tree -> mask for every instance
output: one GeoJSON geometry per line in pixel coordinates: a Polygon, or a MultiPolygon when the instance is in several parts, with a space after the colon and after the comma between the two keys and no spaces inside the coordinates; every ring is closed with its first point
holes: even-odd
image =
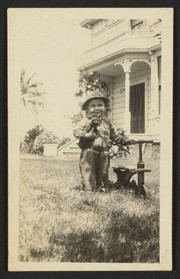
{"type": "Polygon", "coordinates": [[[43,85],[43,83],[39,82],[34,82],[32,81],[36,73],[31,76],[31,77],[27,79],[26,76],[25,70],[23,68],[21,71],[20,81],[21,91],[21,101],[25,108],[30,110],[35,118],[38,125],[39,123],[39,109],[42,108],[44,109],[46,103],[44,95],[47,93],[39,91],[39,87],[43,85]]]}
{"type": "Polygon", "coordinates": [[[53,132],[46,129],[44,129],[41,134],[38,135],[35,139],[33,145],[33,153],[36,154],[42,154],[44,149],[44,144],[51,144],[56,143],[58,144],[60,140],[59,139],[58,137],[53,134],[53,132]]]}
{"type": "Polygon", "coordinates": [[[97,71],[94,71],[89,73],[83,70],[82,69],[79,73],[79,79],[78,81],[79,85],[79,89],[76,91],[75,96],[80,97],[81,97],[88,94],[88,91],[92,91],[98,89],[100,90],[102,94],[103,94],[107,97],[110,97],[111,95],[110,87],[107,82],[103,81],[103,80],[100,75],[97,71]]]}
{"type": "Polygon", "coordinates": [[[41,125],[39,125],[35,126],[32,130],[31,128],[26,134],[24,139],[20,144],[20,150],[23,152],[29,153],[33,153],[33,148],[35,139],[41,134],[43,133],[44,129],[41,125]]]}
{"type": "MultiPolygon", "coordinates": [[[[94,71],[89,73],[84,70],[80,70],[79,75],[78,84],[79,88],[78,89],[75,93],[75,97],[80,97],[87,96],[89,92],[98,89],[104,96],[109,97],[111,96],[112,92],[111,92],[109,84],[102,79],[100,75],[97,71],[94,71]]],[[[80,121],[83,117],[83,114],[81,110],[79,113],[73,115],[72,119],[72,123],[75,124],[80,121]]],[[[82,101],[81,100],[79,103],[80,107],[82,103],[82,101]]],[[[107,109],[110,110],[109,106],[107,109]]]]}
{"type": "Polygon", "coordinates": [[[52,144],[56,143],[58,148],[62,147],[64,145],[71,140],[70,138],[66,137],[64,137],[61,139],[55,135],[54,134],[53,132],[45,128],[44,128],[40,125],[36,125],[34,128],[29,130],[26,134],[23,140],[20,144],[20,151],[25,153],[38,154],[40,155],[43,154],[44,146],[44,144],[52,144]]]}

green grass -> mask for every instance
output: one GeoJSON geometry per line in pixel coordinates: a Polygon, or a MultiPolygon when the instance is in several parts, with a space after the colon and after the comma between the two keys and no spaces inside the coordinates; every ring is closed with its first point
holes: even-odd
{"type": "MultiPolygon", "coordinates": [[[[22,157],[20,175],[21,179],[20,188],[19,240],[19,261],[56,262],[140,262],[154,263],[159,261],[159,160],[148,159],[146,166],[152,168],[152,173],[146,174],[147,199],[136,198],[132,192],[124,191],[108,193],[109,194],[86,192],[80,191],[78,186],[80,182],[80,178],[78,166],[78,161],[62,160],[58,158],[44,158],[34,156],[30,157],[22,157]]],[[[137,163],[136,158],[129,158],[123,161],[124,165],[137,163]]],[[[115,175],[110,168],[110,179],[116,181],[115,175]]],[[[114,160],[110,165],[116,165],[119,160],[114,160]]]]}

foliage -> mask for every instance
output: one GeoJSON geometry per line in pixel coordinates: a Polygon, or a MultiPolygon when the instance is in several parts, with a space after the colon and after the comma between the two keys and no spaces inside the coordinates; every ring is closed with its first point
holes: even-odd
{"type": "Polygon", "coordinates": [[[44,153],[43,152],[43,146],[44,144],[53,143],[57,143],[59,142],[59,138],[52,133],[53,132],[46,129],[44,129],[41,134],[40,134],[35,138],[33,146],[33,153],[40,154],[44,153]]]}
{"type": "Polygon", "coordinates": [[[34,81],[35,82],[32,81],[34,77],[37,74],[34,74],[29,78],[27,80],[26,75],[24,68],[21,71],[20,81],[21,91],[21,101],[23,104],[25,108],[30,110],[34,116],[37,122],[40,120],[38,119],[39,113],[39,108],[45,108],[46,101],[44,96],[46,93],[39,90],[39,87],[43,85],[43,83],[34,81]]]}
{"type": "Polygon", "coordinates": [[[71,140],[71,139],[67,137],[62,137],[64,138],[60,139],[55,135],[54,136],[53,132],[48,130],[44,128],[40,125],[36,125],[33,129],[30,129],[26,134],[23,141],[20,144],[20,151],[25,153],[38,154],[42,154],[43,152],[43,145],[47,143],[54,143],[58,144],[58,148],[62,146],[71,140]]]}
{"type": "Polygon", "coordinates": [[[129,147],[128,145],[124,146],[125,145],[115,144],[111,144],[111,146],[109,150],[109,153],[110,159],[118,158],[118,157],[122,158],[128,156],[126,155],[130,154],[129,147]]]}
{"type": "Polygon", "coordinates": [[[43,133],[44,129],[41,125],[36,125],[35,127],[29,130],[26,134],[24,139],[20,144],[20,151],[28,153],[34,153],[34,148],[33,150],[34,145],[34,142],[37,137],[41,134],[43,133]]]}
{"type": "Polygon", "coordinates": [[[111,95],[110,88],[107,82],[103,81],[100,75],[97,71],[94,71],[89,73],[84,70],[81,70],[79,73],[79,79],[78,81],[79,85],[79,89],[76,91],[75,96],[80,97],[82,97],[84,94],[87,95],[88,91],[93,91],[97,89],[99,89],[102,93],[103,94],[108,97],[111,95]]]}
{"type": "MultiPolygon", "coordinates": [[[[126,190],[123,190],[109,194],[86,192],[78,190],[78,186],[80,181],[78,161],[62,160],[49,158],[35,159],[26,157],[21,159],[20,184],[20,208],[19,231],[19,260],[23,262],[104,262],[151,263],[155,263],[159,262],[159,160],[149,159],[147,164],[146,162],[147,158],[145,153],[144,159],[147,166],[153,171],[146,176],[147,199],[135,198],[134,194],[126,190]]],[[[112,161],[110,163],[127,165],[137,163],[137,156],[130,155],[128,158],[116,159],[116,162],[112,161]]],[[[110,167],[110,180],[116,179],[112,170],[110,167]]]]}
{"type": "Polygon", "coordinates": [[[78,122],[82,120],[83,116],[83,112],[81,111],[78,113],[73,115],[72,119],[71,117],[72,121],[73,126],[74,125],[78,123],[78,122]]]}
{"type": "MultiPolygon", "coordinates": [[[[119,157],[121,158],[126,157],[129,153],[130,155],[130,147],[128,143],[124,143],[123,145],[118,143],[118,141],[114,141],[114,142],[110,140],[108,144],[109,144],[109,153],[110,159],[114,159],[119,157]]],[[[123,129],[119,128],[117,130],[117,136],[122,136],[126,138],[128,138],[125,135],[125,131],[123,129]]]]}
{"type": "MultiPolygon", "coordinates": [[[[111,93],[109,84],[103,80],[100,74],[96,71],[91,72],[89,73],[84,70],[80,70],[79,75],[78,85],[79,87],[75,94],[76,97],[80,97],[87,96],[88,92],[98,89],[99,89],[104,96],[109,97],[111,96],[111,93]]],[[[73,115],[72,120],[73,124],[75,124],[79,122],[83,117],[83,113],[81,111],[78,113],[73,115]]],[[[79,104],[81,108],[82,102],[83,101],[79,101],[79,104]]],[[[106,109],[110,110],[109,107],[106,109]]]]}
{"type": "Polygon", "coordinates": [[[63,146],[70,141],[72,140],[68,137],[63,137],[62,139],[58,141],[58,148],[62,147],[63,146]]]}

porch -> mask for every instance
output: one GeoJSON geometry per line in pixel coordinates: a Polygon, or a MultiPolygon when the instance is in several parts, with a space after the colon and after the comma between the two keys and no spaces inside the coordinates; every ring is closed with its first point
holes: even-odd
{"type": "Polygon", "coordinates": [[[103,80],[107,82],[110,87],[112,93],[111,102],[111,111],[109,116],[113,122],[116,128],[120,128],[124,129],[126,134],[136,140],[141,139],[152,139],[155,141],[160,141],[160,113],[159,109],[160,103],[158,88],[158,71],[157,62],[158,52],[134,53],[131,52],[120,56],[109,61],[104,61],[104,63],[90,67],[87,71],[98,71],[103,79],[103,80]]]}

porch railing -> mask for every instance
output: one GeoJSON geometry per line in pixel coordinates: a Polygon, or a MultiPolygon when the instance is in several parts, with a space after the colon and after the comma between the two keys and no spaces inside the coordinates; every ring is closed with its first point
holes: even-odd
{"type": "Polygon", "coordinates": [[[140,30],[136,31],[132,30],[133,31],[128,31],[121,34],[117,36],[110,40],[106,41],[101,44],[87,50],[84,54],[82,58],[81,65],[79,66],[84,66],[107,57],[112,56],[117,53],[124,49],[132,49],[130,48],[137,49],[145,49],[150,47],[156,43],[154,38],[153,37],[153,31],[151,30],[140,30]]]}

